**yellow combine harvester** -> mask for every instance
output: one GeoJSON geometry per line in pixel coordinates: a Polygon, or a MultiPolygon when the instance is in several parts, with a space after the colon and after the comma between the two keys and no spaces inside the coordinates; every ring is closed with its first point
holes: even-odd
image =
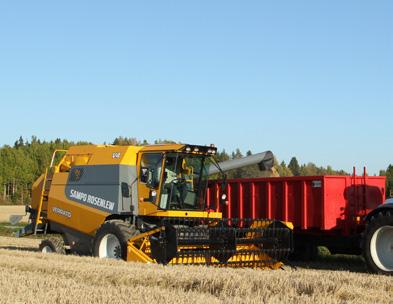
{"type": "MultiPolygon", "coordinates": [[[[213,174],[224,176],[223,171],[258,163],[262,169],[271,169],[274,157],[270,151],[242,159],[224,162],[221,169],[214,159],[217,149],[213,146],[203,146],[172,144],[170,145],[132,146],[91,145],[71,147],[68,151],[55,151],[49,168],[32,186],[32,204],[26,208],[30,214],[30,223],[19,232],[19,236],[42,233],[51,236],[42,242],[39,249],[44,252],[72,253],[125,260],[166,264],[200,264],[228,266],[274,268],[280,267],[292,248],[292,232],[290,224],[272,220],[254,219],[222,219],[222,214],[214,211],[216,206],[206,206],[206,195],[209,176],[213,174]]],[[[225,178],[223,178],[222,201],[225,202],[225,178]]]]}

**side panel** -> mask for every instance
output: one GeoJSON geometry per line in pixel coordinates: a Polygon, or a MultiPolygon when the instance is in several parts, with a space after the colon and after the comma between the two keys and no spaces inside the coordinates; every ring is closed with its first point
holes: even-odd
{"type": "Polygon", "coordinates": [[[92,166],[76,166],[71,169],[65,189],[65,194],[68,199],[81,204],[87,206],[112,214],[118,214],[124,212],[131,212],[131,205],[132,197],[123,197],[121,190],[121,183],[125,183],[130,190],[130,193],[136,197],[136,191],[132,191],[132,185],[136,183],[136,170],[134,166],[116,165],[96,165],[92,166]]]}
{"type": "Polygon", "coordinates": [[[335,227],[339,228],[343,228],[347,216],[345,208],[346,202],[348,198],[348,187],[350,183],[350,179],[345,176],[337,176],[335,177],[325,177],[324,180],[325,187],[324,196],[324,206],[323,206],[325,215],[323,223],[322,229],[327,230],[331,229],[335,227]]]}
{"type": "Polygon", "coordinates": [[[98,210],[67,199],[65,195],[65,189],[68,177],[68,173],[56,173],[53,178],[51,189],[49,194],[48,207],[48,220],[52,221],[70,228],[90,235],[94,235],[97,228],[102,224],[109,213],[98,210]]]}
{"type": "MultiPolygon", "coordinates": [[[[301,229],[320,228],[322,224],[323,216],[323,182],[321,177],[313,177],[315,178],[298,179],[269,178],[255,179],[243,179],[229,180],[227,189],[228,199],[228,206],[223,209],[223,217],[242,218],[268,218],[292,222],[294,226],[301,229]]],[[[220,188],[214,182],[210,184],[208,195],[210,204],[218,206],[218,197],[217,192],[220,188]]]]}
{"type": "Polygon", "coordinates": [[[325,191],[325,198],[326,202],[324,206],[325,212],[328,216],[325,217],[325,229],[330,229],[334,228],[343,230],[346,235],[355,233],[359,225],[358,218],[362,218],[385,201],[385,183],[386,181],[384,177],[336,176],[327,176],[325,179],[326,190],[325,191]]]}
{"type": "Polygon", "coordinates": [[[134,166],[118,165],[98,165],[96,166],[76,166],[71,169],[69,173],[56,173],[53,178],[48,201],[48,219],[65,226],[93,236],[95,232],[104,221],[106,217],[112,214],[135,211],[131,206],[137,204],[136,171],[134,166]],[[129,197],[123,197],[120,184],[124,182],[129,187],[131,196],[129,197]]]}
{"type": "MultiPolygon", "coordinates": [[[[228,180],[228,207],[220,207],[224,217],[257,218],[270,218],[285,221],[293,222],[296,231],[323,232],[329,234],[351,235],[360,227],[359,220],[374,208],[383,203],[385,196],[385,177],[322,176],[315,176],[313,177],[287,177],[273,178],[239,179],[228,180]]],[[[209,186],[208,197],[209,204],[217,209],[220,188],[217,182],[212,181],[209,186]]]]}
{"type": "Polygon", "coordinates": [[[42,190],[44,179],[44,174],[42,174],[34,183],[32,186],[32,193],[31,206],[32,208],[37,210],[41,197],[42,190]]]}

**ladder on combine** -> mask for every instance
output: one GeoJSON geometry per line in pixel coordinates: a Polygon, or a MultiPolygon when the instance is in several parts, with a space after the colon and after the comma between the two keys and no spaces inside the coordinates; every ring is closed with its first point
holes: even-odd
{"type": "Polygon", "coordinates": [[[52,156],[51,162],[49,168],[46,169],[44,174],[42,187],[39,204],[38,203],[37,213],[34,222],[34,228],[33,232],[35,236],[39,232],[46,233],[47,227],[47,223],[45,223],[44,227],[41,227],[42,224],[44,224],[44,219],[47,215],[47,205],[49,193],[52,181],[54,164],[57,153],[62,152],[67,152],[67,150],[55,150],[52,156]]]}
{"type": "Polygon", "coordinates": [[[43,218],[46,214],[47,210],[47,203],[48,197],[47,184],[49,184],[50,186],[51,180],[48,180],[48,169],[46,169],[45,172],[44,176],[40,199],[34,223],[34,235],[36,235],[38,231],[39,232],[45,232],[46,228],[46,224],[44,229],[40,229],[39,225],[43,224],[43,218]],[[45,206],[43,206],[44,204],[45,202],[45,206]]]}

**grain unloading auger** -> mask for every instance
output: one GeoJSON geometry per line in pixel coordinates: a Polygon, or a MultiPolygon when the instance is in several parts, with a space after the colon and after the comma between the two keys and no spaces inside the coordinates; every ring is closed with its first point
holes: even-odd
{"type": "MultiPolygon", "coordinates": [[[[258,163],[261,169],[268,170],[273,166],[273,156],[271,152],[260,153],[243,159],[227,161],[218,165],[214,159],[217,149],[213,146],[202,146],[173,144],[148,146],[75,146],[66,151],[55,151],[49,168],[32,186],[32,203],[27,208],[30,213],[30,224],[18,232],[20,236],[42,233],[51,235],[39,245],[42,252],[68,252],[134,261],[167,264],[197,264],[242,267],[279,268],[292,249],[292,224],[266,219],[222,219],[222,213],[214,211],[214,206],[206,206],[206,192],[209,175],[217,174],[224,177],[222,172],[258,163]]],[[[221,194],[225,203],[225,177],[221,194]]]]}

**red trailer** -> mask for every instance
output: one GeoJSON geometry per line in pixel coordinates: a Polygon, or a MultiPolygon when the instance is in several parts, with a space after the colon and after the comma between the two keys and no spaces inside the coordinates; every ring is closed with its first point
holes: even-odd
{"type": "Polygon", "coordinates": [[[228,180],[226,189],[227,199],[227,206],[219,204],[221,192],[219,181],[210,183],[207,197],[207,201],[210,206],[223,212],[224,216],[230,218],[272,218],[280,220],[294,223],[295,250],[305,258],[316,251],[317,246],[327,246],[332,253],[344,253],[361,254],[361,235],[365,230],[365,217],[385,201],[385,188],[386,178],[369,176],[364,172],[364,176],[324,176],[236,179],[228,180]]]}

